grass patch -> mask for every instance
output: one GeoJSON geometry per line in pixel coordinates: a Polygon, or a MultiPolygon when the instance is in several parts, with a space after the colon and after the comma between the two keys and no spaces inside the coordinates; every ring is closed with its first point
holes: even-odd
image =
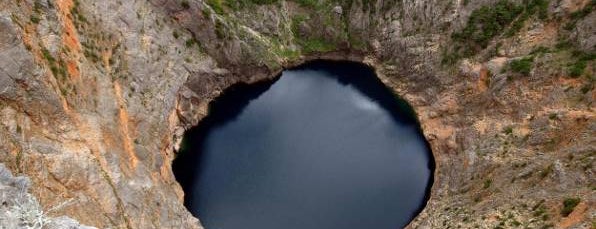
{"type": "Polygon", "coordinates": [[[310,39],[300,42],[305,53],[320,52],[326,52],[334,50],[336,48],[335,44],[332,43],[320,38],[316,38],[318,39],[310,39]]]}

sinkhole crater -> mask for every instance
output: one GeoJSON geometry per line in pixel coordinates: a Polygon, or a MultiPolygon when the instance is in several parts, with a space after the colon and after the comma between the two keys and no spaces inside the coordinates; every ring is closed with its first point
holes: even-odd
{"type": "Polygon", "coordinates": [[[273,80],[249,84],[238,84],[226,89],[222,95],[211,102],[208,115],[185,134],[178,156],[173,163],[174,174],[185,193],[184,204],[192,214],[198,218],[206,229],[344,229],[350,228],[389,229],[403,228],[422,210],[428,199],[433,180],[434,162],[429,146],[422,133],[413,109],[382,83],[371,68],[356,62],[315,61],[285,71],[273,80]]]}

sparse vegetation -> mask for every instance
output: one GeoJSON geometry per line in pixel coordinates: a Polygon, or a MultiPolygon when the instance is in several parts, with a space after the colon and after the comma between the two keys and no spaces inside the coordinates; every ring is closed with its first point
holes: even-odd
{"type": "Polygon", "coordinates": [[[89,42],[82,42],[81,44],[83,47],[84,48],[84,52],[83,52],[86,58],[90,60],[94,63],[96,63],[100,61],[100,57],[96,54],[95,50],[100,49],[94,45],[91,41],[87,41],[89,42]]]}
{"type": "Polygon", "coordinates": [[[539,173],[540,177],[543,179],[547,177],[550,173],[552,173],[554,166],[555,165],[551,164],[548,166],[543,170],[539,173]]]}
{"type": "Polygon", "coordinates": [[[539,18],[543,20],[547,19],[548,17],[548,9],[550,2],[550,0],[529,0],[531,1],[526,1],[525,9],[526,11],[525,15],[532,15],[537,13],[539,18]]]}
{"type": "Polygon", "coordinates": [[[80,10],[80,3],[78,0],[74,0],[76,1],[73,1],[73,5],[71,8],[71,14],[73,18],[73,22],[74,22],[76,27],[78,28],[82,26],[83,23],[87,23],[87,19],[80,10]]]}
{"type": "Polygon", "coordinates": [[[218,20],[216,20],[215,23],[215,30],[216,36],[220,39],[226,38],[227,37],[225,29],[225,27],[224,23],[218,20]]]}
{"type": "Polygon", "coordinates": [[[519,31],[530,17],[537,14],[540,19],[548,19],[548,7],[551,0],[530,0],[526,1],[521,5],[516,4],[509,0],[500,0],[493,6],[483,6],[473,11],[465,27],[460,31],[452,34],[452,38],[454,42],[454,48],[445,50],[442,57],[442,64],[452,64],[463,58],[469,57],[475,55],[481,50],[485,49],[495,37],[503,35],[506,36],[513,36],[519,31]]]}
{"type": "Polygon", "coordinates": [[[57,61],[47,49],[43,48],[42,51],[42,55],[47,62],[53,75],[56,77],[60,76],[65,77],[67,76],[67,73],[62,61],[57,61]]]}
{"type": "Polygon", "coordinates": [[[585,17],[593,11],[596,6],[596,0],[592,0],[588,5],[581,9],[572,13],[570,16],[571,20],[564,27],[565,29],[570,30],[574,29],[576,26],[577,22],[585,17]]]}
{"type": "Polygon", "coordinates": [[[535,48],[534,47],[534,51],[533,49],[530,54],[533,55],[537,55],[545,53],[548,53],[552,51],[548,48],[543,46],[539,46],[535,48]]]}
{"type": "Polygon", "coordinates": [[[523,8],[507,0],[501,0],[493,6],[483,6],[480,8],[473,11],[462,31],[452,34],[452,38],[459,46],[456,51],[460,52],[464,56],[470,56],[479,50],[485,48],[491,39],[500,34],[501,34],[505,27],[509,24],[522,12],[523,8]]]}
{"type": "Polygon", "coordinates": [[[279,57],[290,60],[296,59],[300,56],[300,52],[297,50],[292,49],[285,47],[282,45],[281,45],[279,40],[275,39],[272,40],[273,45],[272,48],[272,52],[278,55],[279,57]]]}
{"type": "Polygon", "coordinates": [[[586,61],[577,61],[569,66],[569,75],[572,77],[578,77],[582,75],[587,65],[586,61]]]}
{"type": "Polygon", "coordinates": [[[536,217],[544,217],[542,216],[546,215],[546,207],[545,209],[544,205],[540,204],[535,210],[534,208],[533,216],[536,217]]]}
{"type": "Polygon", "coordinates": [[[296,15],[298,16],[293,17],[291,27],[292,32],[296,40],[302,47],[303,52],[307,53],[318,52],[326,52],[334,50],[337,46],[335,44],[329,41],[324,38],[316,37],[303,37],[300,32],[300,25],[309,18],[305,16],[301,15],[296,15]]]}
{"type": "Polygon", "coordinates": [[[320,52],[326,52],[334,50],[336,48],[334,44],[327,41],[323,39],[309,39],[304,41],[300,42],[302,46],[305,53],[320,52]]]}
{"type": "Polygon", "coordinates": [[[206,2],[216,13],[221,15],[224,14],[224,0],[207,0],[206,2]]]}
{"type": "Polygon", "coordinates": [[[568,68],[569,75],[572,77],[578,77],[584,74],[585,69],[587,66],[589,61],[596,59],[596,54],[592,53],[587,53],[580,51],[576,50],[572,52],[572,56],[576,58],[575,62],[571,63],[568,68]]]}

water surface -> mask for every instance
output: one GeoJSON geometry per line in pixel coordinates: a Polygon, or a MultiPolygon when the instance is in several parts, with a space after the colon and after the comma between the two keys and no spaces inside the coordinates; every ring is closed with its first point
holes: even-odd
{"type": "Polygon", "coordinates": [[[356,63],[319,61],[286,71],[276,80],[249,85],[235,85],[211,104],[209,114],[201,123],[186,134],[182,149],[174,164],[174,171],[185,192],[185,204],[192,214],[199,218],[206,229],[394,229],[403,227],[418,213],[425,204],[432,181],[433,161],[427,144],[421,133],[412,109],[402,100],[394,96],[376,77],[371,69],[356,63]]]}

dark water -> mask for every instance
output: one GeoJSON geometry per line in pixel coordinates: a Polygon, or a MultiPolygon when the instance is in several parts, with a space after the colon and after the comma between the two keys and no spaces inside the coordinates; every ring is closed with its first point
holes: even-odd
{"type": "Polygon", "coordinates": [[[187,133],[180,153],[174,164],[174,174],[185,190],[185,206],[201,220],[206,229],[394,229],[403,227],[418,213],[425,204],[432,181],[433,162],[428,145],[420,132],[416,119],[407,103],[395,97],[376,77],[371,69],[356,63],[319,61],[286,71],[276,80],[249,85],[235,85],[210,105],[210,114],[196,127],[187,133]]]}

